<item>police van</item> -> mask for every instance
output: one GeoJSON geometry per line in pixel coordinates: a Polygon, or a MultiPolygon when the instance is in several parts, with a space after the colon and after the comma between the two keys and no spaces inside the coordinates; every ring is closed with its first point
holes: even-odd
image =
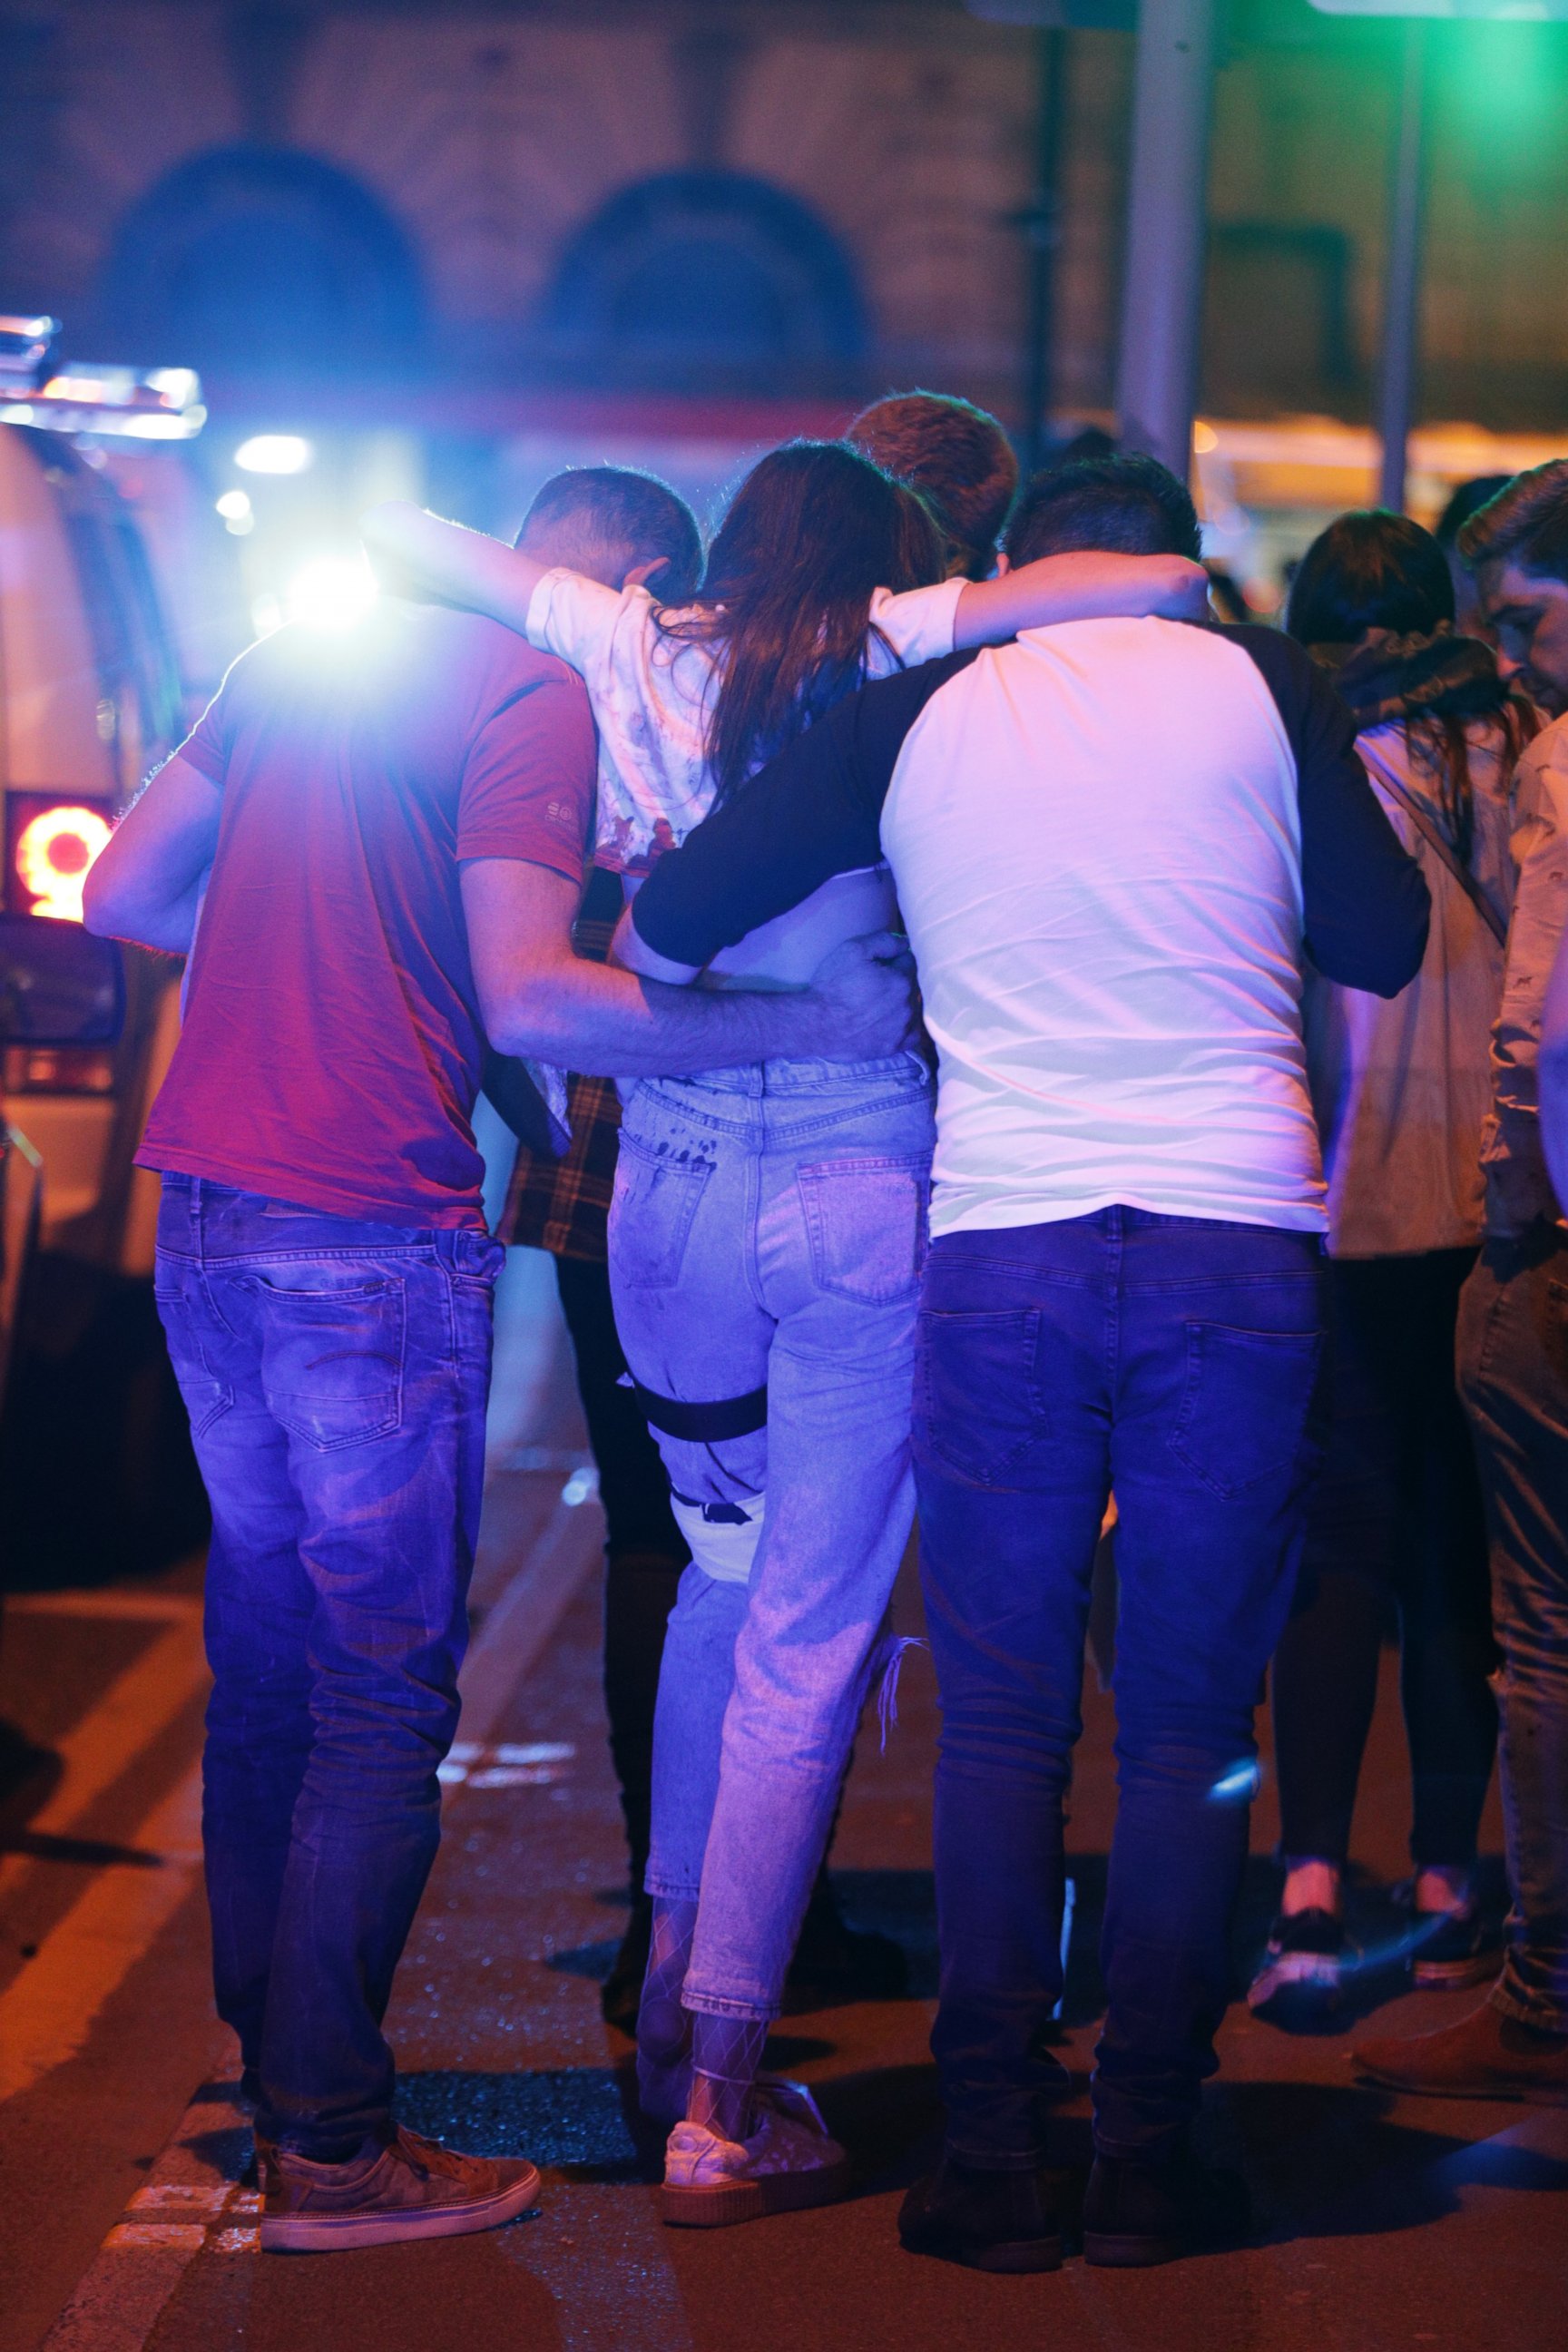
{"type": "Polygon", "coordinates": [[[184,733],[186,712],[173,631],[149,555],[145,524],[122,489],[125,457],[158,463],[161,445],[188,441],[204,423],[198,380],[187,370],[142,371],[58,362],[54,320],[0,316],[0,1506],[9,1552],[58,1528],[135,1517],[135,1483],[159,1475],[146,1393],[166,1383],[166,1368],[149,1344],[155,1181],[132,1166],[142,1120],[177,1034],[177,963],[93,940],[81,927],[82,882],[128,798],[184,733]],[[81,1519],[81,1493],[96,1493],[102,1508],[81,1519]]]}

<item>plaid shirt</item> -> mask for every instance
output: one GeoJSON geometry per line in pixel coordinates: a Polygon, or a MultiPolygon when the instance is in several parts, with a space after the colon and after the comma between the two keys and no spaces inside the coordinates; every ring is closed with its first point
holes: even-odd
{"type": "MultiPolygon", "coordinates": [[[[520,1149],[497,1234],[504,1243],[541,1247],[555,1255],[602,1264],[607,1261],[607,1220],[617,1156],[620,1102],[613,1079],[571,1075],[568,1083],[568,1106],[572,1139],[566,1154],[557,1160],[520,1149]]],[[[592,874],[574,930],[574,950],[593,961],[605,961],[622,902],[621,877],[595,868],[592,874]]]]}

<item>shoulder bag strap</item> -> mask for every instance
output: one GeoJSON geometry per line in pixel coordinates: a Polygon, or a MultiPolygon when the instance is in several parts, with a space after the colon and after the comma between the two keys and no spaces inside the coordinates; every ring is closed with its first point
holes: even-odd
{"type": "Polygon", "coordinates": [[[1377,781],[1392,794],[1423,837],[1464,891],[1500,945],[1506,944],[1508,927],[1474,876],[1421,804],[1376,751],[1370,751],[1363,742],[1358,742],[1357,749],[1364,765],[1376,773],[1377,781]]]}

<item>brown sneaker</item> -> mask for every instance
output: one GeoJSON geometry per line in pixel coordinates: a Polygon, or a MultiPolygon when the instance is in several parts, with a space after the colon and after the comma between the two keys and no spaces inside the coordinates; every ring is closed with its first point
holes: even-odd
{"type": "Polygon", "coordinates": [[[1391,2088],[1436,2096],[1519,2100],[1538,2105],[1568,2105],[1568,2034],[1546,2031],[1512,2018],[1489,2001],[1450,2027],[1420,2037],[1372,2041],[1354,2049],[1352,2063],[1360,2074],[1391,2088]]]}
{"type": "Polygon", "coordinates": [[[401,2240],[454,2236],[488,2230],[511,2220],[537,2201],[541,2178],[535,2166],[521,2160],[478,2158],[459,2154],[399,2127],[390,2144],[370,2147],[348,2162],[326,2165],[259,2139],[256,2147],[263,2204],[259,2240],[263,2251],[309,2252],[368,2247],[401,2240]]]}

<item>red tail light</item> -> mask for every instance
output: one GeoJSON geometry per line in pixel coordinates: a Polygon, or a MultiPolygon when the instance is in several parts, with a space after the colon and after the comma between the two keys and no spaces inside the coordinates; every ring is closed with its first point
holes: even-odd
{"type": "Polygon", "coordinates": [[[82,919],[82,891],[87,874],[111,835],[111,814],[109,803],[62,794],[15,793],[6,794],[5,904],[8,911],[77,922],[82,919]]]}

